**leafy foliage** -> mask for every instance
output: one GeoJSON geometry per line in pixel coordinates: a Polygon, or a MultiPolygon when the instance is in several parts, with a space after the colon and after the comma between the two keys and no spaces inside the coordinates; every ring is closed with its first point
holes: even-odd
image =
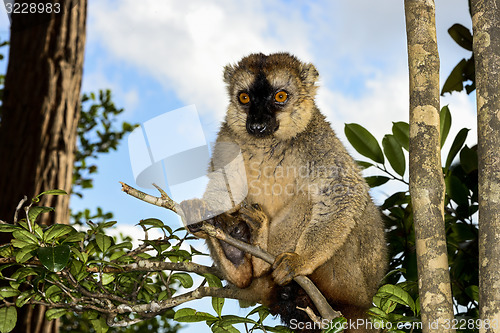
{"type": "MultiPolygon", "coordinates": [[[[446,93],[451,93],[455,91],[459,92],[465,89],[468,95],[476,89],[475,74],[475,67],[473,49],[473,36],[470,30],[461,24],[455,24],[448,29],[448,33],[457,44],[463,48],[471,52],[470,58],[460,60],[458,64],[454,68],[443,85],[441,92],[442,97],[446,93]],[[466,82],[470,82],[469,84],[465,84],[466,82]]],[[[470,0],[469,2],[469,13],[470,11],[470,0]]]]}
{"type": "MultiPolygon", "coordinates": [[[[188,251],[181,248],[186,240],[192,238],[185,233],[184,228],[174,230],[163,224],[153,227],[162,229],[166,235],[164,239],[145,242],[133,251],[130,238],[120,242],[106,233],[116,222],[97,223],[89,222],[87,230],[80,231],[69,225],[55,224],[44,229],[35,222],[39,215],[50,210],[34,205],[40,196],[36,196],[26,210],[26,217],[15,224],[0,224],[0,232],[12,234],[12,241],[0,247],[0,278],[8,282],[8,286],[0,288],[0,299],[5,304],[0,307],[0,312],[6,319],[0,328],[1,332],[9,332],[13,327],[11,323],[16,321],[17,313],[14,308],[29,304],[43,304],[52,308],[45,314],[49,320],[65,316],[69,319],[65,324],[75,331],[75,325],[83,329],[82,325],[90,324],[95,332],[108,331],[108,325],[114,321],[137,319],[142,315],[145,319],[161,314],[163,318],[148,322],[148,326],[176,331],[179,325],[171,326],[164,320],[173,317],[174,311],[168,306],[157,313],[150,311],[134,315],[134,311],[120,311],[120,307],[149,303],[171,298],[181,285],[185,288],[193,287],[192,277],[185,273],[167,273],[160,269],[155,271],[130,268],[132,264],[139,262],[150,263],[169,261],[173,263],[190,262],[195,254],[201,253],[192,248],[188,251]],[[89,320],[77,320],[72,316],[73,312],[78,313],[89,320]],[[5,277],[1,272],[10,267],[14,272],[5,277]]],[[[64,194],[61,190],[46,191],[44,195],[64,194]]],[[[147,226],[147,222],[139,225],[147,226]]],[[[218,280],[213,275],[212,280],[218,280]]]]}
{"type": "MultiPolygon", "coordinates": [[[[478,316],[478,300],[477,296],[478,270],[470,267],[478,268],[478,231],[476,215],[478,208],[478,171],[476,146],[470,148],[464,143],[469,130],[463,129],[455,136],[443,168],[446,187],[445,208],[445,218],[448,253],[453,296],[455,309],[458,320],[475,320],[478,316]]],[[[410,195],[408,189],[393,194],[386,199],[381,207],[385,216],[390,256],[390,271],[384,280],[386,284],[381,287],[374,299],[375,307],[370,311],[374,318],[390,332],[409,332],[413,326],[413,332],[421,332],[418,328],[420,311],[418,296],[417,266],[415,248],[415,239],[410,195]],[[397,324],[408,329],[396,329],[397,324]],[[400,324],[407,322],[407,326],[400,324]]],[[[407,185],[401,165],[405,164],[404,154],[400,151],[408,149],[408,123],[394,123],[391,134],[386,135],[382,141],[385,158],[373,160],[373,154],[367,153],[368,147],[372,152],[381,148],[374,148],[373,135],[364,136],[367,130],[358,130],[355,139],[346,131],[348,140],[359,153],[371,160],[360,162],[362,168],[374,167],[383,172],[384,175],[366,177],[372,188],[388,181],[397,181],[407,185]],[[387,160],[397,175],[393,174],[387,166],[376,161],[387,160]],[[373,182],[374,177],[384,181],[373,182]],[[390,148],[386,138],[391,138],[390,148]]],[[[451,125],[451,115],[448,105],[441,109],[441,132],[445,141],[451,125]]],[[[465,329],[459,329],[458,332],[475,332],[463,325],[465,329]]]]}
{"type": "MultiPolygon", "coordinates": [[[[120,241],[109,235],[109,230],[117,223],[113,221],[98,223],[88,221],[85,228],[59,224],[43,228],[35,222],[42,214],[52,210],[47,207],[35,206],[41,196],[37,195],[26,210],[25,218],[14,224],[0,224],[0,232],[12,234],[12,241],[0,247],[0,280],[7,281],[7,286],[0,288],[0,313],[5,319],[0,326],[0,331],[7,332],[12,330],[17,319],[16,308],[31,304],[47,305],[50,309],[45,313],[48,320],[62,318],[61,332],[138,332],[146,330],[176,332],[181,324],[172,323],[172,319],[178,322],[206,322],[214,332],[239,332],[233,325],[242,324],[252,329],[273,332],[291,332],[283,326],[269,327],[263,322],[270,314],[267,308],[260,306],[252,310],[247,316],[223,315],[224,298],[212,297],[212,304],[215,314],[204,313],[188,308],[173,310],[174,306],[181,306],[183,302],[199,298],[191,292],[203,292],[206,284],[212,288],[223,288],[222,283],[215,268],[198,265],[192,262],[193,257],[203,254],[191,246],[186,246],[186,241],[195,238],[185,232],[184,228],[173,230],[160,220],[153,218],[141,220],[138,224],[145,232],[144,240],[134,250],[130,237],[120,241]],[[148,233],[152,229],[158,229],[164,234],[163,238],[148,241],[148,233]],[[196,288],[194,275],[202,276],[203,280],[196,288]],[[178,294],[181,287],[188,291],[178,294]],[[12,273],[3,275],[8,268],[12,273]]],[[[62,195],[63,191],[53,190],[40,195],[62,195]]]]}

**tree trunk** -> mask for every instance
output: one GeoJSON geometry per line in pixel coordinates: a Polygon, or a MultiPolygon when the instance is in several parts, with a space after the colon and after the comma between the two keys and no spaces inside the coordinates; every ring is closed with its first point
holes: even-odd
{"type": "Polygon", "coordinates": [[[444,218],[444,206],[445,188],[440,155],[440,130],[439,112],[440,108],[439,73],[439,59],[436,38],[434,0],[405,0],[405,6],[410,82],[410,144],[409,148],[410,186],[415,230],[419,287],[423,332],[452,332],[456,331],[446,326],[451,326],[453,317],[452,297],[448,265],[444,218]]]}
{"type": "MultiPolygon", "coordinates": [[[[76,133],[80,110],[79,104],[85,39],[86,13],[86,0],[72,1],[59,0],[60,12],[56,14],[57,6],[52,7],[52,14],[13,14],[12,21],[9,60],[4,89],[3,112],[0,127],[0,154],[2,162],[0,166],[0,220],[12,221],[15,207],[25,194],[30,198],[43,191],[51,189],[62,189],[70,193],[71,189],[76,133]]],[[[24,307],[18,311],[18,324],[14,332],[57,332],[57,325],[45,320],[43,307],[24,307]]],[[[48,196],[43,196],[40,205],[55,207],[55,214],[45,214],[41,223],[48,224],[69,222],[69,196],[48,196]]]]}
{"type": "Polygon", "coordinates": [[[500,208],[500,73],[500,0],[472,0],[471,4],[473,25],[473,45],[476,73],[476,84],[478,124],[479,196],[479,297],[480,319],[484,326],[479,332],[500,332],[500,208]]]}

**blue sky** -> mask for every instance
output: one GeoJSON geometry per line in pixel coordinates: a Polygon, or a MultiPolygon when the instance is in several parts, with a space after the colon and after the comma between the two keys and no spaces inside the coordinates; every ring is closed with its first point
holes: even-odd
{"type": "MultiPolygon", "coordinates": [[[[371,131],[379,140],[390,131],[393,121],[408,121],[408,90],[406,40],[403,0],[367,1],[360,0],[338,1],[319,0],[315,1],[273,0],[269,1],[193,0],[188,1],[120,0],[89,0],[87,38],[82,93],[108,88],[112,89],[116,105],[126,109],[120,120],[141,123],[169,111],[192,104],[196,105],[207,139],[213,140],[224,114],[227,100],[222,79],[223,66],[253,52],[289,51],[305,61],[314,63],[322,76],[317,101],[320,108],[344,143],[343,127],[345,123],[359,123],[371,131]]],[[[117,151],[100,158],[98,162],[99,172],[94,181],[94,189],[85,191],[83,199],[72,198],[72,206],[76,209],[101,206],[106,211],[112,211],[120,225],[133,225],[143,218],[156,217],[178,227],[178,222],[174,215],[131,198],[121,192],[119,180],[134,185],[126,140],[117,151]]],[[[457,62],[470,54],[453,42],[446,30],[456,22],[471,27],[466,0],[436,0],[438,41],[441,63],[441,83],[445,79],[457,62]]],[[[442,98],[442,105],[449,104],[454,118],[450,139],[463,127],[471,128],[468,144],[475,143],[476,128],[475,103],[471,96],[462,93],[442,98]]],[[[0,38],[7,39],[9,35],[9,23],[3,7],[0,11],[0,38]]],[[[381,202],[392,189],[391,185],[374,191],[375,200],[381,202]]],[[[5,61],[0,64],[0,71],[5,72],[5,61]]]]}

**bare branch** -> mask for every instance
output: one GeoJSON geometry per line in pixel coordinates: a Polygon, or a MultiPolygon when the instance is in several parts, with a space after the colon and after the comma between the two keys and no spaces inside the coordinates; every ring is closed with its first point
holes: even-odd
{"type": "Polygon", "coordinates": [[[136,189],[122,182],[119,183],[122,185],[122,191],[136,198],[151,204],[168,209],[178,214],[182,211],[178,208],[178,204],[173,201],[168,195],[156,185],[154,185],[161,193],[162,197],[156,197],[143,192],[136,189]]]}
{"type": "Polygon", "coordinates": [[[15,223],[13,224],[17,224],[18,220],[18,216],[19,212],[20,211],[22,207],[28,199],[27,200],[27,196],[24,196],[23,198],[18,204],[15,210],[13,222],[15,223]]]}

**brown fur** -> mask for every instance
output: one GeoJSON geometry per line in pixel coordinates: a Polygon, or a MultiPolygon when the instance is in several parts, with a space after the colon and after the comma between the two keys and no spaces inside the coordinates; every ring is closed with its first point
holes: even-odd
{"type": "MultiPolygon", "coordinates": [[[[222,143],[230,142],[239,146],[245,163],[248,188],[247,202],[259,204],[263,212],[250,209],[243,212],[250,218],[244,219],[251,229],[251,242],[278,257],[272,266],[245,254],[244,262],[237,266],[227,259],[219,241],[208,237],[207,241],[214,261],[225,273],[228,281],[241,288],[244,300],[259,302],[272,308],[276,306],[276,291],[299,274],[309,276],[333,306],[355,321],[371,304],[371,299],[386,269],[386,246],[382,219],[368,192],[369,188],[360,173],[359,169],[314,103],[318,73],[312,64],[305,64],[287,53],[269,55],[253,54],[244,58],[236,65],[226,67],[224,75],[230,99],[225,121],[220,130],[214,152],[213,163],[221,166],[228,162],[227,152],[220,148],[222,143]],[[269,104],[272,110],[268,112],[278,125],[273,132],[257,138],[248,131],[247,119],[252,110],[238,102],[239,91],[252,92],[260,74],[266,78],[262,86],[286,91],[289,97],[284,105],[276,106],[269,104]]],[[[209,184],[204,200],[215,201],[222,185],[214,181],[209,184]]],[[[259,96],[251,96],[255,102],[259,96]]]]}

